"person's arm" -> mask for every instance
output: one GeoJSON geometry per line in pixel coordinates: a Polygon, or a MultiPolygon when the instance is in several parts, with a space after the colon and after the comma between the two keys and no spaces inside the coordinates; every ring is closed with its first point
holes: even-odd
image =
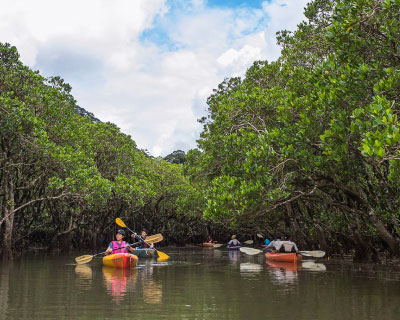
{"type": "Polygon", "coordinates": [[[128,250],[129,253],[129,251],[132,252],[133,250],[133,249],[131,245],[127,242],[125,240],[125,243],[124,248],[128,250]]]}
{"type": "Polygon", "coordinates": [[[272,241],[267,245],[266,249],[271,248],[275,243],[274,239],[273,241],[272,241]]]}
{"type": "Polygon", "coordinates": [[[106,254],[108,254],[112,253],[113,249],[112,248],[112,242],[110,242],[108,248],[106,250],[106,254]]]}
{"type": "Polygon", "coordinates": [[[140,240],[140,237],[136,234],[138,233],[133,233],[131,236],[133,240],[138,241],[140,240]]]}

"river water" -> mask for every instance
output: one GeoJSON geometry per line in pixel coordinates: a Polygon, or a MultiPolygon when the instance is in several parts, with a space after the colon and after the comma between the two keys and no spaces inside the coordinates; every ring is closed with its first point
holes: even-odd
{"type": "Polygon", "coordinates": [[[0,319],[219,319],[294,319],[298,320],[307,319],[400,319],[400,266],[384,267],[372,265],[359,265],[343,261],[325,260],[318,261],[306,260],[297,266],[284,263],[268,263],[262,254],[249,256],[239,251],[233,251],[193,248],[168,248],[161,250],[171,256],[167,262],[158,262],[154,259],[139,259],[138,267],[130,270],[109,269],[102,266],[101,258],[94,258],[88,265],[75,265],[74,257],[85,253],[52,256],[41,254],[31,255],[15,261],[0,264],[0,319]]]}

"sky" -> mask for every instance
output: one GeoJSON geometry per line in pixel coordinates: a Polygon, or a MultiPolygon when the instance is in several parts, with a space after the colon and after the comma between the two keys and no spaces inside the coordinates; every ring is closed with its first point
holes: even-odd
{"type": "Polygon", "coordinates": [[[72,86],[72,93],[78,104],[102,121],[115,123],[123,132],[130,135],[140,148],[146,149],[154,156],[164,156],[178,149],[186,151],[195,147],[203,126],[196,120],[207,114],[207,98],[223,79],[235,76],[242,76],[255,60],[277,60],[280,50],[276,43],[276,32],[285,29],[293,31],[304,18],[303,10],[309,0],[104,0],[0,0],[0,42],[7,42],[17,47],[23,63],[45,76],[59,76],[72,86]]]}

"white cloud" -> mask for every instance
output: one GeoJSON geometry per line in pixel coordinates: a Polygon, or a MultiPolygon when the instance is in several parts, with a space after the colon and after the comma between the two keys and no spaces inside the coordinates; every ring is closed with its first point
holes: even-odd
{"type": "Polygon", "coordinates": [[[165,0],[71,0],[67,2],[56,0],[0,0],[0,42],[9,42],[17,47],[21,55],[23,62],[47,75],[59,75],[72,85],[74,95],[80,105],[102,120],[116,123],[123,132],[131,135],[141,148],[149,149],[153,155],[165,155],[177,148],[195,147],[195,140],[202,127],[196,121],[206,110],[206,98],[225,77],[242,75],[254,60],[264,59],[273,60],[280,54],[275,42],[275,32],[282,29],[294,30],[303,17],[302,12],[307,0],[277,0],[267,1],[258,9],[242,7],[232,8],[208,8],[205,0],[174,1],[172,6],[165,0]],[[163,35],[162,39],[143,38],[142,32],[155,26],[154,33],[163,35]]]}

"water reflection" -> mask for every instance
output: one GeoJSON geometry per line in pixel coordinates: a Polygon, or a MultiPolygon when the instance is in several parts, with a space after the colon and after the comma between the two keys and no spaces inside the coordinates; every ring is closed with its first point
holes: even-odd
{"type": "Polygon", "coordinates": [[[113,301],[118,305],[123,299],[127,292],[131,291],[136,281],[138,273],[138,269],[122,269],[103,266],[102,270],[105,283],[108,293],[113,297],[113,301]]]}
{"type": "Polygon", "coordinates": [[[9,293],[10,264],[6,263],[4,264],[0,264],[0,309],[3,314],[3,315],[8,311],[9,293]]]}
{"type": "Polygon", "coordinates": [[[240,251],[238,250],[229,250],[228,253],[229,259],[231,263],[235,265],[239,264],[240,256],[240,251]]]}
{"type": "Polygon", "coordinates": [[[149,280],[143,287],[143,294],[144,300],[146,303],[153,304],[161,304],[162,302],[162,285],[158,284],[154,281],[153,280],[149,280]]]}
{"type": "Polygon", "coordinates": [[[245,262],[247,263],[240,263],[240,274],[242,277],[242,278],[250,280],[258,280],[260,274],[263,269],[262,265],[255,263],[245,262]]]}
{"type": "Polygon", "coordinates": [[[78,286],[84,290],[88,290],[91,286],[92,284],[92,280],[93,276],[92,269],[90,266],[86,265],[77,265],[75,268],[75,272],[77,275],[76,282],[78,286]]]}
{"type": "Polygon", "coordinates": [[[292,285],[297,283],[298,275],[297,271],[300,265],[295,264],[293,263],[273,261],[266,260],[266,264],[269,266],[268,270],[271,276],[271,278],[275,283],[279,284],[292,285]]]}
{"type": "Polygon", "coordinates": [[[303,261],[301,265],[302,269],[305,269],[313,271],[326,271],[326,266],[322,263],[316,263],[315,261],[311,260],[307,261],[303,261]]]}
{"type": "Polygon", "coordinates": [[[168,262],[155,263],[151,260],[143,260],[138,266],[139,270],[138,277],[139,286],[142,288],[143,296],[143,302],[154,305],[162,303],[162,285],[153,280],[154,272],[154,267],[158,267],[165,266],[169,264],[168,262]]]}
{"type": "Polygon", "coordinates": [[[252,273],[256,272],[257,273],[261,272],[263,268],[262,267],[260,264],[252,263],[249,262],[245,263],[240,263],[240,272],[243,273],[252,273]]]}

